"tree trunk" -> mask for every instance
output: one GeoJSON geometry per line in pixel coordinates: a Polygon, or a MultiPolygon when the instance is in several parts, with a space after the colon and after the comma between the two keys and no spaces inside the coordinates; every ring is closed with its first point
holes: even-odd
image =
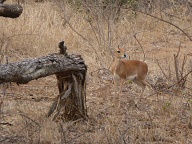
{"type": "Polygon", "coordinates": [[[7,82],[15,82],[18,84],[25,84],[32,80],[36,79],[55,74],[56,75],[59,94],[56,100],[51,107],[48,113],[49,117],[54,111],[55,113],[53,119],[55,120],[59,114],[65,121],[74,120],[87,117],[86,102],[86,85],[85,81],[87,69],[87,67],[84,62],[80,55],[68,55],[66,52],[66,46],[64,46],[64,42],[59,43],[60,52],[58,53],[52,54],[38,58],[24,60],[24,61],[0,65],[0,84],[7,82]]]}
{"type": "Polygon", "coordinates": [[[16,18],[20,16],[23,10],[22,6],[18,4],[4,4],[2,3],[6,0],[0,0],[0,16],[4,17],[15,18],[16,18]]]}

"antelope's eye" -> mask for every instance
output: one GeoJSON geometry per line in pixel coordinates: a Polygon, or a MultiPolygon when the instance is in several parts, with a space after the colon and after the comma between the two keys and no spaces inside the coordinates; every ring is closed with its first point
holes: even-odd
{"type": "Polygon", "coordinates": [[[117,53],[120,53],[120,51],[117,51],[117,53]]]}

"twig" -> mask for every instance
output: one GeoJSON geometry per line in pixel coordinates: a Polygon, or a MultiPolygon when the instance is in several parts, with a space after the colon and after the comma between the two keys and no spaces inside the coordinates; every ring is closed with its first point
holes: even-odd
{"type": "Polygon", "coordinates": [[[177,81],[180,79],[178,69],[179,69],[178,66],[178,61],[177,56],[178,58],[178,52],[176,56],[174,53],[174,58],[175,72],[177,81]]]}
{"type": "Polygon", "coordinates": [[[159,10],[169,17],[173,17],[178,19],[182,19],[181,18],[172,14],[170,14],[165,11],[161,9],[159,10]]]}
{"type": "Polygon", "coordinates": [[[141,13],[154,18],[164,22],[168,24],[173,26],[179,30],[186,36],[188,37],[191,42],[192,40],[192,39],[190,35],[183,30],[178,26],[168,21],[158,17],[145,12],[139,10],[127,8],[128,7],[123,7],[123,9],[126,9],[140,13],[141,13]]]}
{"type": "Polygon", "coordinates": [[[156,59],[156,61],[161,71],[166,78],[168,80],[169,80],[168,76],[167,76],[160,65],[158,61],[158,59],[156,59]]]}
{"type": "Polygon", "coordinates": [[[140,123],[132,126],[128,126],[126,130],[125,130],[123,134],[122,133],[119,139],[118,139],[116,143],[120,143],[121,140],[125,135],[128,131],[129,129],[141,126],[145,126],[147,124],[145,123],[140,123]]]}
{"type": "Polygon", "coordinates": [[[187,57],[188,56],[184,55],[184,58],[182,63],[181,72],[180,72],[183,77],[184,68],[187,61],[187,57]]]}
{"type": "Polygon", "coordinates": [[[87,42],[88,42],[88,44],[92,47],[95,52],[95,53],[97,56],[98,57],[97,51],[96,50],[93,45],[89,42],[90,41],[83,36],[83,35],[76,31],[69,21],[64,17],[62,17],[72,30],[73,31],[78,35],[84,40],[87,42]]]}
{"type": "Polygon", "coordinates": [[[99,74],[99,70],[100,72],[102,70],[107,72],[108,73],[112,73],[108,70],[110,69],[104,68],[100,68],[96,70],[90,72],[90,73],[92,77],[94,73],[95,73],[99,74]]]}
{"type": "Polygon", "coordinates": [[[145,61],[146,56],[143,48],[141,44],[137,38],[135,33],[134,37],[136,41],[137,41],[139,45],[142,50],[144,57],[143,56],[143,61],[145,61]]]}
{"type": "MultiPolygon", "coordinates": [[[[99,46],[101,45],[101,38],[99,30],[96,30],[96,27],[92,24],[91,20],[90,20],[86,18],[84,18],[89,24],[91,26],[91,30],[92,29],[94,34],[99,46]],[[98,34],[100,37],[97,36],[97,34],[98,34]],[[96,35],[96,31],[97,33],[96,35]]],[[[93,12],[93,11],[87,3],[83,2],[82,3],[82,4],[86,10],[90,12],[95,18],[96,20],[96,17],[94,13],[93,12]]],[[[98,24],[98,19],[97,22],[98,24]]]]}
{"type": "MultiPolygon", "coordinates": [[[[0,143],[4,143],[4,144],[7,143],[14,143],[12,142],[16,143],[20,140],[18,139],[23,139],[21,138],[25,139],[23,138],[27,139],[27,138],[23,136],[19,136],[18,135],[14,136],[8,136],[10,137],[6,136],[3,136],[4,139],[0,140],[0,143]],[[7,142],[5,142],[5,141],[6,141],[7,142]]],[[[24,143],[24,140],[21,141],[24,143]]],[[[1,138],[2,138],[2,137],[1,136],[1,138]]]]}
{"type": "Polygon", "coordinates": [[[184,79],[191,73],[192,73],[192,70],[190,71],[183,77],[172,85],[168,87],[168,89],[179,83],[184,79]]]}
{"type": "Polygon", "coordinates": [[[1,122],[0,125],[4,125],[13,126],[13,124],[6,122],[1,122]]]}
{"type": "Polygon", "coordinates": [[[181,42],[178,49],[176,56],[174,53],[174,58],[175,70],[177,81],[180,81],[178,83],[177,83],[180,88],[183,87],[186,81],[186,78],[183,78],[184,68],[186,61],[186,56],[184,56],[184,61],[183,59],[181,70],[179,70],[179,64],[178,59],[180,52],[181,46],[181,42]],[[182,79],[183,80],[182,83],[180,83],[181,81],[179,80],[182,79]]]}
{"type": "Polygon", "coordinates": [[[66,144],[67,143],[66,140],[65,131],[64,133],[63,127],[61,123],[59,123],[59,126],[61,134],[61,142],[62,144],[66,144]]]}
{"type": "Polygon", "coordinates": [[[179,45],[179,46],[176,57],[178,57],[180,52],[181,46],[181,41],[179,45]]]}
{"type": "MultiPolygon", "coordinates": [[[[28,116],[21,112],[20,115],[30,120],[32,122],[28,124],[28,125],[32,123],[36,124],[39,128],[39,130],[41,126],[39,125],[40,124],[28,116]]],[[[23,129],[24,129],[25,128],[21,129],[20,133],[23,129]]],[[[27,127],[26,125],[25,129],[27,127]]]]}

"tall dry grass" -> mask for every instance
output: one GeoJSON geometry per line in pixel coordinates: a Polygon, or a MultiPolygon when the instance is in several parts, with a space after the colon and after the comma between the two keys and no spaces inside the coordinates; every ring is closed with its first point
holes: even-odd
{"type": "MultiPolygon", "coordinates": [[[[6,56],[9,62],[19,61],[28,58],[38,57],[59,51],[57,45],[63,39],[68,47],[68,53],[81,54],[88,66],[87,85],[87,104],[89,117],[87,121],[64,122],[60,120],[54,122],[49,118],[45,118],[53,99],[58,95],[55,77],[52,76],[31,82],[27,85],[18,86],[14,84],[10,84],[1,86],[0,120],[0,143],[7,143],[104,143],[114,144],[119,143],[192,143],[192,118],[191,76],[188,76],[186,88],[176,92],[177,88],[167,89],[167,85],[175,84],[176,80],[174,67],[173,54],[176,54],[181,42],[181,51],[179,57],[180,65],[182,64],[183,56],[191,53],[191,41],[176,28],[158,20],[138,13],[135,15],[127,10],[122,10],[119,20],[115,24],[110,21],[104,21],[101,16],[96,22],[92,17],[87,17],[86,11],[76,12],[68,5],[61,5],[55,2],[39,3],[30,2],[22,5],[24,10],[21,16],[16,19],[0,18],[0,46],[1,64],[6,63],[6,56]],[[106,69],[108,68],[113,59],[111,52],[118,46],[125,47],[131,59],[138,59],[143,60],[143,51],[134,37],[135,33],[146,55],[146,61],[149,66],[149,81],[159,89],[157,93],[147,88],[143,97],[139,97],[140,90],[136,85],[128,83],[124,85],[121,100],[121,108],[117,110],[112,101],[118,97],[114,95],[113,86],[110,80],[111,77],[106,69]],[[110,22],[110,38],[107,22],[110,22]],[[164,72],[171,79],[166,79],[163,73],[164,72]],[[157,59],[160,65],[157,64],[157,59]]],[[[191,28],[191,22],[189,17],[185,16],[184,10],[178,12],[178,17],[168,17],[163,13],[157,11],[152,14],[169,20],[183,29],[190,34],[191,28]]],[[[184,69],[186,74],[191,68],[190,61],[191,57],[189,55],[184,69]]],[[[173,8],[166,11],[175,15],[173,8]]]]}

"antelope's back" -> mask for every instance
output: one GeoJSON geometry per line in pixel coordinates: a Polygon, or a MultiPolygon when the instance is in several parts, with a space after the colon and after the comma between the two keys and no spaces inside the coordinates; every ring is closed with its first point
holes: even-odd
{"type": "Polygon", "coordinates": [[[121,60],[124,66],[123,66],[126,70],[128,73],[129,74],[135,74],[133,73],[140,75],[146,75],[148,71],[148,65],[144,62],[137,60],[129,60],[123,59],[121,60]]]}

